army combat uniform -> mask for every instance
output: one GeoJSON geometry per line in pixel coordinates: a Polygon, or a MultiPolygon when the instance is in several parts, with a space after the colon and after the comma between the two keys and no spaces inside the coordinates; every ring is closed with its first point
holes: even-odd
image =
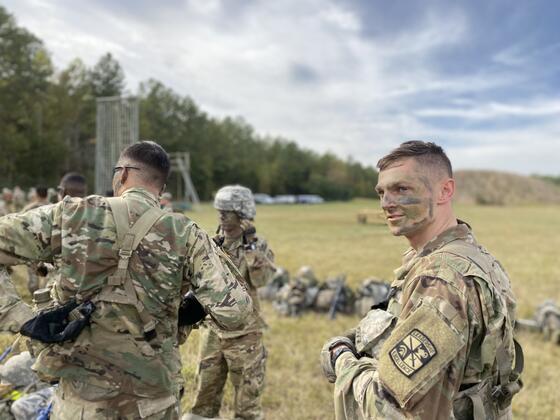
{"type": "MultiPolygon", "coordinates": [[[[229,371],[235,394],[234,408],[236,418],[249,419],[257,419],[262,418],[260,398],[264,387],[266,358],[267,354],[263,344],[262,333],[266,325],[259,313],[241,329],[233,331],[224,331],[217,328],[213,322],[205,322],[206,326],[201,344],[197,393],[195,402],[191,411],[195,415],[212,418],[219,414],[225,383],[229,371]]],[[[266,242],[260,238],[250,244],[244,244],[243,237],[233,240],[221,237],[218,242],[223,240],[222,248],[235,264],[246,281],[256,313],[260,312],[257,294],[257,288],[264,286],[275,273],[274,257],[266,242]]]]}
{"type": "Polygon", "coordinates": [[[396,270],[388,307],[389,314],[395,317],[394,329],[384,341],[377,357],[362,357],[357,359],[352,352],[342,352],[336,361],[335,405],[336,419],[386,418],[449,419],[492,419],[511,418],[511,396],[519,390],[518,369],[521,350],[513,341],[513,328],[515,304],[508,277],[498,262],[483,248],[477,244],[468,226],[462,222],[432,239],[419,253],[410,248],[405,254],[403,265],[396,270]]]}
{"type": "Polygon", "coordinates": [[[160,212],[156,196],[141,188],[130,188],[115,200],[93,195],[84,199],[66,197],[61,203],[0,218],[0,264],[9,265],[42,261],[61,261],[52,293],[62,304],[72,299],[79,301],[91,300],[96,306],[90,325],[85,327],[75,341],[50,345],[40,352],[34,367],[43,378],[60,379],[53,409],[53,419],[149,418],[179,418],[180,363],[177,344],[178,312],[181,297],[189,287],[216,324],[224,328],[237,328],[252,311],[251,300],[235,268],[229,270],[230,262],[199,227],[183,215],[160,212]],[[131,236],[136,222],[149,226],[147,235],[131,236]],[[146,223],[146,214],[153,218],[151,224],[146,223]]]}

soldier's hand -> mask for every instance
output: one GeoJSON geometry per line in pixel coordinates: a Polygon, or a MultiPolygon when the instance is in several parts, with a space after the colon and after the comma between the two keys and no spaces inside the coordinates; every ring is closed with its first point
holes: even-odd
{"type": "Polygon", "coordinates": [[[338,336],[330,339],[326,342],[322,349],[320,357],[321,364],[325,377],[333,384],[336,380],[335,366],[337,357],[344,352],[348,351],[357,356],[354,344],[348,337],[338,336]]]}
{"type": "Polygon", "coordinates": [[[190,290],[183,298],[180,305],[178,313],[178,326],[190,326],[195,324],[202,320],[207,316],[206,312],[204,308],[199,302],[190,290]]]}
{"type": "Polygon", "coordinates": [[[253,243],[256,239],[256,229],[252,222],[250,220],[246,219],[242,219],[240,223],[241,228],[246,239],[248,243],[253,243]]]}

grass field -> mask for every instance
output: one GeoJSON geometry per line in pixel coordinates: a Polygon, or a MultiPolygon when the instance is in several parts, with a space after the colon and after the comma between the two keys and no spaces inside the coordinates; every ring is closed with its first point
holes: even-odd
{"type": "MultiPolygon", "coordinates": [[[[293,273],[302,265],[311,265],[320,278],[346,272],[348,284],[355,287],[367,276],[376,276],[390,281],[393,269],[399,266],[401,255],[407,246],[405,239],[392,237],[384,225],[361,225],[356,222],[356,213],[362,208],[378,208],[376,201],[357,200],[349,203],[332,203],[315,206],[258,206],[257,223],[258,232],[266,238],[276,255],[276,262],[293,273]]],[[[498,207],[456,206],[456,213],[458,217],[470,223],[478,239],[503,263],[510,275],[518,301],[519,317],[530,317],[537,305],[548,297],[560,302],[560,206],[532,206],[498,207]]],[[[278,317],[270,305],[264,304],[264,309],[269,328],[265,336],[269,357],[267,369],[267,386],[263,400],[267,419],[332,419],[332,387],[322,376],[318,362],[318,354],[325,340],[356,324],[358,318],[340,316],[331,322],[325,316],[309,314],[297,319],[278,317]]],[[[526,333],[519,336],[525,351],[524,391],[514,399],[514,414],[517,419],[560,419],[560,407],[556,385],[560,376],[560,348],[543,341],[540,336],[526,333]]],[[[192,403],[192,392],[194,388],[199,335],[196,330],[181,349],[187,386],[183,406],[186,410],[192,403]]],[[[198,211],[188,214],[210,233],[216,228],[216,214],[210,205],[202,205],[198,211]]],[[[231,416],[232,392],[228,384],[222,412],[223,417],[231,416]]]]}

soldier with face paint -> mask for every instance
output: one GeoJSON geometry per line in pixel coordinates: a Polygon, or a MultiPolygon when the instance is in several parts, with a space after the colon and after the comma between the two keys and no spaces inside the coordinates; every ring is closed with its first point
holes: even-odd
{"type": "Polygon", "coordinates": [[[335,411],[337,419],[387,418],[448,419],[511,419],[511,398],[521,389],[522,350],[513,338],[515,301],[507,275],[500,264],[476,240],[469,225],[455,218],[451,204],[455,185],[449,160],[441,148],[433,143],[410,141],[403,144],[379,161],[379,179],[376,187],[389,229],[393,235],[406,237],[411,247],[404,254],[403,265],[395,271],[386,310],[371,310],[355,329],[344,336],[331,338],[324,346],[321,355],[323,369],[328,379],[335,384],[335,411]]]}
{"type": "Polygon", "coordinates": [[[218,211],[219,226],[218,233],[214,240],[227,254],[244,278],[255,308],[255,316],[240,329],[233,331],[222,331],[211,321],[206,321],[200,351],[199,373],[196,399],[190,414],[184,419],[194,419],[215,418],[219,415],[224,388],[228,373],[234,387],[234,410],[236,419],[262,419],[263,415],[260,401],[265,381],[265,369],[267,354],[263,342],[263,331],[266,325],[260,314],[257,288],[264,286],[275,275],[274,256],[263,237],[257,236],[253,223],[256,212],[252,191],[238,184],[220,188],[215,197],[214,206],[218,211]]]}

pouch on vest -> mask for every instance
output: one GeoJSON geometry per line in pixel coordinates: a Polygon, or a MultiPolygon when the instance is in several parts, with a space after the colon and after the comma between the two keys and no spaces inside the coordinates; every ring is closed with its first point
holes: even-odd
{"type": "Polygon", "coordinates": [[[71,300],[67,303],[51,310],[45,310],[23,324],[20,330],[21,334],[44,343],[60,343],[75,340],[86,326],[89,325],[91,315],[95,309],[95,306],[90,300],[79,304],[75,300],[71,300]]]}

